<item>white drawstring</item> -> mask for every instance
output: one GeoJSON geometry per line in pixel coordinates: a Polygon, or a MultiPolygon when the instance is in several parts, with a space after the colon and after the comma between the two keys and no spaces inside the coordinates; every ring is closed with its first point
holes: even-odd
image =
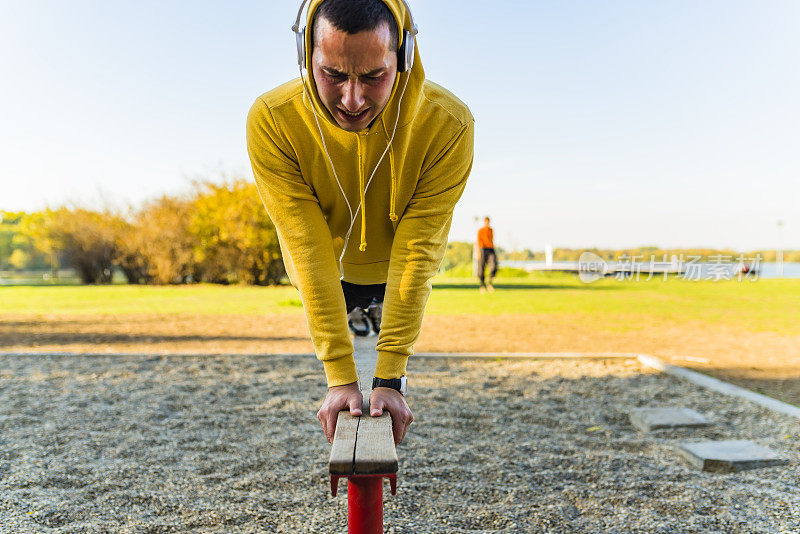
{"type": "MultiPolygon", "coordinates": [[[[348,230],[345,236],[344,244],[338,262],[340,276],[340,280],[343,280],[343,269],[342,260],[347,248],[354,224],[359,212],[362,208],[361,202],[354,213],[342,187],[331,158],[327,150],[323,132],[317,116],[314,103],[307,91],[302,66],[300,69],[301,82],[303,86],[303,90],[311,105],[315,120],[321,137],[323,149],[333,172],[334,176],[341,193],[344,198],[348,208],[351,220],[348,230]]],[[[364,193],[365,198],[367,190],[377,170],[386,154],[389,150],[395,136],[400,114],[402,102],[411,73],[409,72],[405,80],[398,103],[398,109],[392,134],[385,149],[373,170],[365,186],[364,193]]]]}
{"type": "MultiPolygon", "coordinates": [[[[353,217],[353,212],[350,204],[344,192],[332,161],[327,149],[326,143],[324,137],[315,109],[314,103],[307,93],[302,67],[300,69],[301,82],[303,86],[303,90],[311,105],[314,116],[322,141],[323,149],[331,167],[338,186],[344,198],[350,214],[351,218],[353,217]]],[[[340,276],[341,274],[341,264],[340,266],[340,276]]]]}

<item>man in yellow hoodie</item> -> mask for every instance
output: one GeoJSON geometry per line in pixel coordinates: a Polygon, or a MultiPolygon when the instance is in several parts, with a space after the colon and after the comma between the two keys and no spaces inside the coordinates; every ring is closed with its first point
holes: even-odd
{"type": "Polygon", "coordinates": [[[463,192],[473,161],[474,120],[467,106],[442,87],[427,80],[414,41],[417,28],[404,0],[310,0],[306,17],[306,31],[298,27],[304,4],[293,29],[297,32],[300,77],[259,96],[249,112],[247,123],[247,144],[258,190],[276,228],[288,276],[299,291],[318,358],[323,362],[329,389],[318,415],[325,436],[332,442],[338,411],[349,409],[352,415],[361,415],[362,396],[359,391],[347,316],[359,297],[384,299],[377,348],[378,354],[369,413],[375,417],[387,409],[392,416],[395,442],[401,442],[413,417],[403,397],[407,361],[420,330],[424,309],[431,290],[430,280],[441,264],[455,205],[463,192]]]}

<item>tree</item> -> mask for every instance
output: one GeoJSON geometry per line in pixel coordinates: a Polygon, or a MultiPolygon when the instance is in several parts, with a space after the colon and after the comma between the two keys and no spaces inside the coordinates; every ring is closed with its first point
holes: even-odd
{"type": "Polygon", "coordinates": [[[12,253],[8,259],[8,263],[14,268],[20,270],[24,269],[27,265],[30,259],[29,254],[20,249],[14,249],[12,253]]]}
{"type": "Polygon", "coordinates": [[[50,258],[35,247],[33,239],[24,233],[25,221],[31,216],[24,212],[12,212],[0,211],[0,268],[8,266],[21,270],[47,268],[50,263],[50,258]]]}
{"type": "Polygon", "coordinates": [[[145,282],[163,284],[178,284],[199,280],[197,262],[195,258],[196,250],[199,246],[198,239],[190,230],[193,208],[193,203],[191,199],[163,196],[146,204],[133,215],[133,223],[119,225],[117,263],[126,275],[130,283],[145,282]]]}
{"type": "Polygon", "coordinates": [[[43,253],[53,256],[57,252],[63,255],[64,261],[75,269],[83,283],[92,284],[97,283],[106,284],[111,282],[113,273],[113,262],[116,252],[115,234],[117,216],[107,211],[97,212],[82,208],[70,208],[63,207],[56,210],[49,209],[35,213],[23,219],[24,234],[32,239],[35,247],[43,253]]]}
{"type": "Polygon", "coordinates": [[[24,250],[32,251],[43,260],[39,263],[46,267],[49,266],[53,279],[57,278],[60,264],[60,245],[56,240],[55,235],[51,233],[52,212],[48,211],[23,214],[19,219],[13,239],[15,247],[20,247],[24,250]]]}
{"type": "Polygon", "coordinates": [[[466,242],[448,242],[441,266],[442,270],[450,270],[454,268],[472,264],[473,258],[473,244],[466,242]]]}
{"type": "Polygon", "coordinates": [[[252,181],[239,178],[223,184],[216,184],[209,181],[195,182],[197,192],[192,207],[190,227],[191,233],[197,237],[196,257],[204,280],[216,283],[230,283],[234,282],[260,285],[279,284],[285,273],[281,257],[277,233],[264,208],[255,185],[252,181]]]}

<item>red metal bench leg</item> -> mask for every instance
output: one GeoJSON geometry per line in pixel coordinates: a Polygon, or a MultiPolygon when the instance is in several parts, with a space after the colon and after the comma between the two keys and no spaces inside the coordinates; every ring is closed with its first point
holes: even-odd
{"type": "MultiPolygon", "coordinates": [[[[348,534],[383,534],[383,478],[389,478],[390,482],[391,493],[396,495],[396,474],[383,474],[379,475],[355,475],[345,476],[348,480],[348,534]]],[[[337,492],[338,481],[341,476],[331,475],[331,489],[334,496],[337,492]]]]}
{"type": "Polygon", "coordinates": [[[352,477],[348,479],[348,534],[383,534],[383,493],[382,489],[383,477],[352,477]]]}

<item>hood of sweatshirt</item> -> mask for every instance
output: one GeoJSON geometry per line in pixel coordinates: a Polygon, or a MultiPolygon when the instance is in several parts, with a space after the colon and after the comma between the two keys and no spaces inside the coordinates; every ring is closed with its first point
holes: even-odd
{"type": "MultiPolygon", "coordinates": [[[[395,169],[394,154],[389,145],[396,127],[398,131],[410,123],[416,115],[421,104],[425,74],[419,54],[419,48],[415,46],[413,67],[410,71],[397,74],[389,100],[382,111],[364,132],[350,132],[341,128],[321,100],[312,73],[312,22],[315,13],[324,0],[311,0],[306,19],[305,44],[305,63],[308,67],[307,75],[303,77],[304,90],[304,104],[315,112],[324,127],[322,136],[382,136],[385,140],[391,167],[395,169]]],[[[399,30],[398,49],[403,43],[403,30],[411,30],[413,26],[411,17],[401,0],[382,0],[394,17],[399,30]]],[[[369,176],[360,176],[360,199],[361,239],[359,250],[366,251],[366,189],[369,176]]],[[[392,175],[390,195],[390,212],[388,216],[391,221],[397,221],[398,217],[396,213],[397,177],[392,175]]]]}

